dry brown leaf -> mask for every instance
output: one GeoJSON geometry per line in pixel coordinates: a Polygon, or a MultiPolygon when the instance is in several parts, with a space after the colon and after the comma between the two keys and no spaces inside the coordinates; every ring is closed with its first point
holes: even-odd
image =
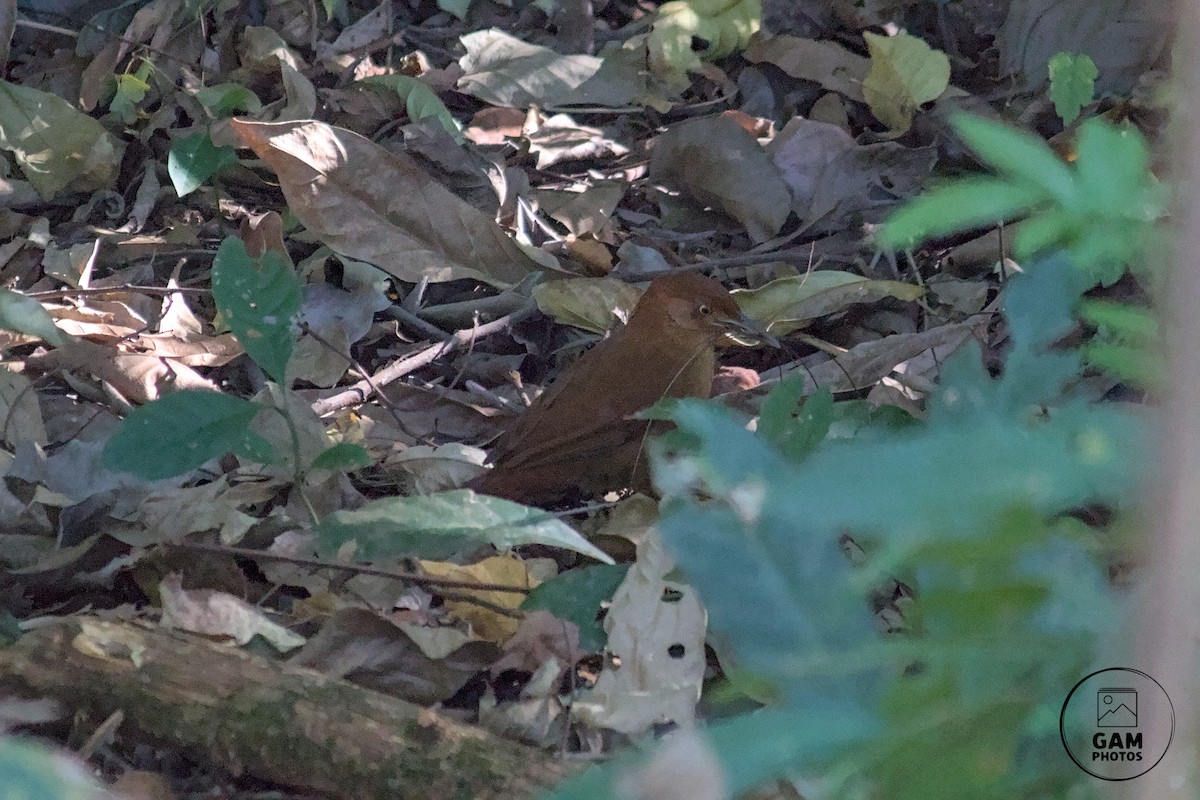
{"type": "Polygon", "coordinates": [[[219,390],[216,385],[181,363],[168,364],[164,359],[152,356],[123,354],[110,347],[74,338],[63,347],[47,353],[36,354],[25,361],[28,367],[41,371],[63,369],[83,372],[108,383],[128,401],[139,404],[146,403],[160,396],[162,387],[219,390]]]}
{"type": "Polygon", "coordinates": [[[10,444],[20,441],[31,441],[44,445],[48,440],[38,399],[31,381],[25,376],[0,367],[0,440],[10,444]]]}
{"type": "Polygon", "coordinates": [[[146,354],[171,359],[185,365],[196,367],[213,367],[225,365],[244,352],[231,332],[214,336],[208,336],[201,334],[183,336],[170,334],[147,334],[136,338],[136,345],[145,350],[146,354]]]}
{"type": "Polygon", "coordinates": [[[728,215],[744,225],[753,240],[760,242],[777,235],[788,215],[792,200],[789,189],[771,159],[752,137],[731,119],[723,116],[692,119],[673,127],[656,140],[649,169],[652,179],[661,180],[685,191],[696,200],[728,215]]]}
{"type": "Polygon", "coordinates": [[[247,252],[253,259],[261,256],[267,249],[280,255],[290,264],[291,258],[286,248],[283,236],[283,221],[278,212],[269,211],[262,214],[243,219],[239,227],[239,236],[246,245],[247,252]]]}
{"type": "Polygon", "coordinates": [[[575,623],[562,620],[543,610],[535,610],[528,613],[520,623],[514,635],[502,647],[504,654],[489,668],[492,674],[497,675],[506,670],[513,669],[534,673],[553,658],[561,665],[574,664],[582,654],[579,648],[579,629],[575,623]]]}
{"type": "Polygon", "coordinates": [[[769,37],[760,34],[753,37],[744,55],[747,61],[772,63],[793,77],[818,83],[828,90],[837,92],[853,100],[863,102],[862,83],[870,69],[870,60],[853,53],[838,43],[784,35],[769,37]]]}
{"type": "Polygon", "coordinates": [[[222,476],[216,480],[202,486],[163,489],[153,492],[143,502],[139,510],[139,520],[154,537],[153,541],[180,541],[189,534],[217,529],[223,544],[237,544],[258,519],[241,511],[241,507],[264,502],[279,491],[279,487],[269,481],[245,482],[232,487],[228,485],[228,476],[222,476]]]}
{"type": "Polygon", "coordinates": [[[339,254],[372,263],[396,278],[410,282],[474,278],[501,285],[514,283],[543,266],[532,259],[487,215],[464,202],[432,178],[411,157],[387,151],[355,133],[314,121],[269,123],[233,120],[232,124],[245,143],[276,172],[290,209],[312,233],[339,254]]]}
{"type": "Polygon", "coordinates": [[[414,626],[398,624],[362,608],[348,608],[336,612],[289,662],[292,666],[303,666],[422,704],[430,704],[447,698],[471,676],[491,663],[499,650],[493,643],[470,640],[445,655],[429,655],[411,635],[419,632],[414,626]]]}
{"type": "Polygon", "coordinates": [[[785,371],[784,378],[793,374],[802,375],[806,383],[806,393],[824,387],[833,392],[857,391],[872,385],[889,374],[898,364],[905,362],[932,348],[939,348],[942,360],[972,335],[978,335],[978,329],[985,321],[979,322],[950,324],[913,334],[898,334],[858,345],[837,358],[808,369],[795,368],[785,371]]]}

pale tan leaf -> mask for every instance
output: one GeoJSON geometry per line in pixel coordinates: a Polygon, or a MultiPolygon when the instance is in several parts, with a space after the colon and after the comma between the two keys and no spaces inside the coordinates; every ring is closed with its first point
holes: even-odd
{"type": "Polygon", "coordinates": [[[422,495],[461,487],[484,471],[482,465],[487,453],[479,448],[452,442],[435,447],[426,445],[410,447],[388,457],[383,464],[387,467],[395,467],[411,476],[411,492],[422,495]]]}
{"type": "Polygon", "coordinates": [[[78,110],[56,95],[28,87],[0,81],[0,149],[12,152],[24,175],[44,199],[50,199],[69,186],[75,191],[91,191],[107,185],[121,160],[124,145],[109,133],[99,122],[78,110]]]}
{"type": "Polygon", "coordinates": [[[620,661],[604,669],[591,693],[573,706],[581,719],[590,724],[636,735],[659,723],[673,722],[685,728],[692,724],[705,670],[705,648],[706,614],[696,592],[691,587],[665,579],[674,566],[656,531],[639,542],[637,560],[614,595],[604,626],[609,635],[608,648],[620,661]],[[664,601],[664,592],[672,591],[674,602],[664,601]],[[679,649],[678,656],[668,650],[679,649]]]}
{"type": "Polygon", "coordinates": [[[208,336],[201,334],[183,336],[164,334],[148,334],[138,337],[136,344],[150,355],[168,358],[191,367],[206,367],[223,366],[245,352],[230,332],[215,336],[208,336]]]}
{"type": "Polygon", "coordinates": [[[243,535],[259,520],[239,510],[242,506],[265,502],[278,491],[279,487],[269,482],[246,482],[230,488],[226,475],[202,486],[164,489],[150,494],[143,502],[139,510],[139,520],[153,537],[152,541],[180,541],[188,534],[213,530],[218,531],[221,541],[229,545],[237,544],[243,535]]]}
{"type": "Polygon", "coordinates": [[[260,636],[282,652],[301,646],[305,639],[266,618],[263,612],[252,605],[227,593],[211,590],[184,590],[179,573],[171,573],[159,585],[164,624],[191,632],[214,636],[227,636],[243,646],[256,636],[260,636]]]}
{"type": "Polygon", "coordinates": [[[806,381],[806,394],[825,387],[834,392],[859,391],[872,385],[886,376],[899,365],[932,348],[939,348],[940,362],[970,337],[978,334],[978,329],[985,322],[949,324],[915,334],[897,334],[878,340],[860,344],[836,358],[808,369],[796,367],[785,371],[783,376],[800,375],[806,381]]]}
{"type": "Polygon", "coordinates": [[[759,34],[752,38],[744,56],[748,61],[772,63],[793,77],[818,83],[828,90],[839,93],[853,100],[863,101],[862,84],[870,68],[869,59],[856,55],[841,45],[827,40],[816,40],[784,35],[769,37],[759,34]]]}

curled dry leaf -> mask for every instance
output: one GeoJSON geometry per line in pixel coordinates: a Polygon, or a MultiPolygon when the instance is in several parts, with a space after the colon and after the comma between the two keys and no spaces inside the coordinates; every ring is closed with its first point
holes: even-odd
{"type": "Polygon", "coordinates": [[[833,392],[857,391],[872,385],[886,376],[899,364],[909,360],[932,348],[938,348],[942,360],[973,335],[978,335],[979,325],[987,325],[985,321],[944,325],[917,333],[892,335],[876,341],[862,343],[836,358],[808,369],[795,368],[785,371],[784,378],[796,373],[804,377],[806,393],[814,392],[819,388],[826,388],[833,392]]]}
{"type": "Polygon", "coordinates": [[[275,171],[290,209],[310,231],[337,253],[371,263],[400,280],[414,283],[425,277],[433,282],[473,278],[496,284],[514,283],[543,266],[526,254],[490,217],[457,197],[427,174],[411,157],[391,152],[350,131],[314,121],[267,123],[233,120],[232,126],[246,144],[275,171]]]}
{"type": "Polygon", "coordinates": [[[269,620],[260,609],[227,593],[209,590],[183,590],[181,576],[174,572],[160,582],[159,589],[165,625],[207,635],[229,637],[241,645],[247,644],[255,635],[260,636],[280,651],[292,650],[304,644],[304,638],[269,620]]]}

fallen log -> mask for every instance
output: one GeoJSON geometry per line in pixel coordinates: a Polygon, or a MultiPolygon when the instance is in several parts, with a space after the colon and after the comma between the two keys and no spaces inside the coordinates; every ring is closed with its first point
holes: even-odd
{"type": "Polygon", "coordinates": [[[160,743],[196,749],[234,772],[355,800],[394,800],[408,798],[512,798],[529,796],[567,776],[572,767],[540,751],[448,719],[428,709],[308,670],[287,666],[234,647],[160,627],[79,616],[30,631],[0,653],[0,690],[14,695],[51,697],[71,709],[85,710],[101,720],[118,710],[143,734],[160,743]]]}

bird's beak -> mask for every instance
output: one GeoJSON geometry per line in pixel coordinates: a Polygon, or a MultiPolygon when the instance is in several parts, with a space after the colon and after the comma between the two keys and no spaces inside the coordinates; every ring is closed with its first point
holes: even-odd
{"type": "Polygon", "coordinates": [[[741,345],[746,346],[762,343],[777,349],[781,347],[780,341],[763,326],[743,313],[739,317],[723,321],[723,325],[726,329],[728,338],[741,345]]]}

